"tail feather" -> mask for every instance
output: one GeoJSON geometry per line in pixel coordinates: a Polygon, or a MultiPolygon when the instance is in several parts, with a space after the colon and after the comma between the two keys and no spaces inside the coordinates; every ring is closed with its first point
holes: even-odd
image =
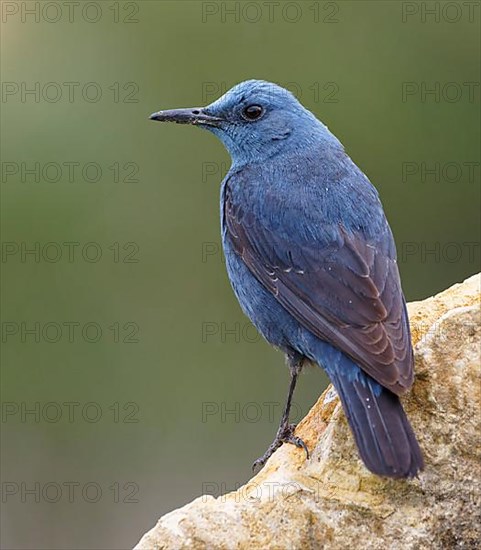
{"type": "Polygon", "coordinates": [[[422,454],[415,436],[398,396],[382,386],[366,374],[345,355],[334,370],[329,368],[328,373],[339,395],[361,457],[368,469],[379,475],[396,478],[405,478],[414,477],[424,466],[422,454]],[[351,365],[340,365],[347,362],[351,365]]]}

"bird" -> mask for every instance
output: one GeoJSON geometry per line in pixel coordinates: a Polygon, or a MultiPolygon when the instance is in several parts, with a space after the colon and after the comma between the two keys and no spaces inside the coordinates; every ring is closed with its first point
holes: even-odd
{"type": "Polygon", "coordinates": [[[223,143],[233,161],[221,185],[220,200],[221,235],[228,277],[242,310],[265,339],[286,356],[290,377],[287,399],[275,438],[264,454],[254,462],[253,469],[262,468],[270,456],[284,443],[292,444],[310,454],[305,442],[295,434],[295,425],[289,422],[289,413],[298,377],[305,364],[316,364],[325,370],[339,397],[361,458],[368,470],[379,476],[399,479],[416,477],[424,467],[423,455],[399,397],[412,387],[414,374],[414,362],[408,315],[397,263],[395,242],[377,191],[368,178],[349,157],[341,143],[315,115],[303,106],[291,92],[274,83],[255,79],[242,82],[205,107],[156,111],[149,118],[155,121],[194,125],[213,133],[223,143]]]}

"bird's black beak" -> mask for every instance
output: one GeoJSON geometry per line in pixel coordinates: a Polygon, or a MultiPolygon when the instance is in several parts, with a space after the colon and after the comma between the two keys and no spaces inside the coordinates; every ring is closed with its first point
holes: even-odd
{"type": "Polygon", "coordinates": [[[218,127],[222,121],[222,119],[209,114],[202,108],[189,108],[185,109],[177,109],[160,111],[150,115],[149,119],[162,122],[172,122],[180,124],[204,125],[218,127]]]}

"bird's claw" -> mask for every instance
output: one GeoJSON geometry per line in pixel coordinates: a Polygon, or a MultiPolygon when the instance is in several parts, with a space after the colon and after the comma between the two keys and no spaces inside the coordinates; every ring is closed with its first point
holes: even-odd
{"type": "Polygon", "coordinates": [[[281,425],[274,440],[265,453],[254,462],[252,466],[252,470],[255,471],[257,467],[263,467],[272,454],[284,443],[289,443],[305,450],[307,460],[310,457],[308,448],[302,439],[294,435],[294,432],[296,425],[286,423],[285,425],[281,425]]]}

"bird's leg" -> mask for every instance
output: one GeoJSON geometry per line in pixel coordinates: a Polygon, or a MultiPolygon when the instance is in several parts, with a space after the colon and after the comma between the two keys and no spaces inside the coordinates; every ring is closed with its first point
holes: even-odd
{"type": "Polygon", "coordinates": [[[294,435],[296,424],[289,424],[289,414],[293,396],[297,381],[297,377],[302,369],[303,363],[303,357],[299,354],[295,352],[287,355],[291,379],[286,403],[275,439],[264,454],[253,463],[252,469],[255,470],[258,466],[262,467],[276,450],[284,443],[289,443],[305,450],[307,458],[309,458],[309,452],[306,445],[302,439],[294,435]]]}

